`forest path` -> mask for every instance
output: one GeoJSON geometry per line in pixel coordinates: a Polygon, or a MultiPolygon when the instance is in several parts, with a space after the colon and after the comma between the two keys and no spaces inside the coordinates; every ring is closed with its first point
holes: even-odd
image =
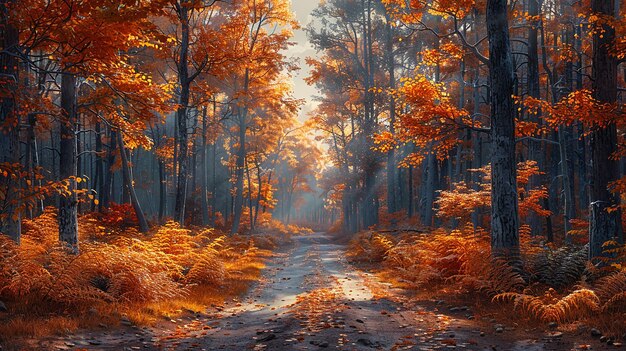
{"type": "Polygon", "coordinates": [[[333,243],[332,238],[323,232],[293,238],[295,243],[270,261],[264,272],[264,279],[240,300],[231,301],[222,311],[211,311],[201,315],[194,315],[152,328],[129,328],[125,331],[103,332],[71,337],[72,342],[82,349],[97,350],[318,350],[328,349],[349,350],[400,350],[404,349],[423,350],[452,349],[485,350],[573,350],[579,344],[557,333],[551,334],[541,330],[523,332],[503,325],[503,332],[496,334],[494,321],[475,320],[467,307],[452,308],[434,303],[413,301],[402,292],[376,280],[373,275],[357,270],[345,260],[345,246],[333,243]]]}

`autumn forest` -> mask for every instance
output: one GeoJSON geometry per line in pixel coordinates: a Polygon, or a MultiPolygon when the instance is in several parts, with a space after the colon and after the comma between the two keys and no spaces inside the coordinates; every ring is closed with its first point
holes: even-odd
{"type": "Polygon", "coordinates": [[[620,349],[626,341],[626,112],[626,2],[613,0],[0,0],[0,350],[359,350],[380,349],[563,350],[620,349]]]}

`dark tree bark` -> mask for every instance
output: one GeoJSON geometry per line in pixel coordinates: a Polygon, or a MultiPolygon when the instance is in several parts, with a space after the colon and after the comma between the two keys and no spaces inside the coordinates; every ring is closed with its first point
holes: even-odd
{"type": "MultiPolygon", "coordinates": [[[[538,29],[539,23],[533,20],[530,24],[528,31],[528,71],[527,81],[528,96],[536,98],[540,98],[539,62],[538,43],[538,29]]],[[[529,4],[528,15],[534,18],[540,14],[539,0],[529,0],[529,4]]]]}
{"type": "Polygon", "coordinates": [[[568,233],[569,233],[571,227],[570,220],[575,218],[575,211],[572,186],[573,180],[570,175],[567,144],[568,142],[570,133],[568,132],[569,128],[562,126],[558,132],[560,161],[561,167],[561,179],[563,186],[563,203],[564,225],[564,232],[567,242],[571,244],[571,238],[568,233]]]}
{"type": "Polygon", "coordinates": [[[181,41],[180,50],[178,58],[178,74],[180,90],[176,120],[178,131],[178,163],[178,175],[176,192],[174,216],[181,226],[184,226],[185,218],[185,211],[188,177],[188,136],[187,123],[191,81],[189,75],[188,63],[189,59],[190,31],[190,25],[188,1],[182,1],[177,10],[181,27],[181,41]]]}
{"type": "MultiPolygon", "coordinates": [[[[235,186],[235,193],[234,204],[233,221],[231,229],[231,234],[234,234],[238,232],[243,208],[243,197],[244,175],[245,157],[246,153],[245,142],[246,136],[245,138],[246,130],[245,123],[240,123],[239,128],[239,139],[240,144],[237,151],[237,156],[235,173],[236,177],[235,186]]],[[[244,118],[243,116],[239,118],[244,118]]]]}
{"type": "MultiPolygon", "coordinates": [[[[611,159],[617,148],[617,132],[615,123],[611,123],[607,126],[593,126],[589,137],[590,147],[591,169],[590,209],[589,252],[589,258],[605,256],[602,245],[607,241],[612,240],[623,241],[623,237],[618,197],[610,191],[609,184],[619,178],[619,168],[618,161],[611,159]]],[[[602,103],[614,104],[617,100],[617,74],[618,62],[616,57],[610,51],[615,43],[615,29],[609,25],[603,25],[603,32],[595,32],[593,38],[592,89],[594,99],[602,103]]],[[[615,17],[615,0],[591,0],[592,12],[604,16],[615,17]]]]}
{"type": "MultiPolygon", "coordinates": [[[[528,33],[528,61],[527,82],[528,96],[538,99],[541,99],[540,92],[539,59],[538,42],[538,35],[540,23],[537,21],[531,21],[528,33]]],[[[540,171],[545,168],[545,146],[543,142],[540,143],[531,141],[529,145],[529,158],[536,161],[540,171]]],[[[534,212],[530,214],[529,222],[533,235],[539,234],[542,230],[541,218],[534,212]]],[[[528,15],[535,18],[540,15],[540,7],[539,0],[529,0],[528,5],[528,15]]],[[[535,188],[540,185],[545,183],[545,176],[541,175],[534,175],[530,180],[528,185],[529,189],[535,188]]],[[[532,122],[540,123],[540,113],[536,116],[530,116],[532,122]]]]}
{"type": "MultiPolygon", "coordinates": [[[[391,148],[387,155],[387,203],[388,213],[393,213],[397,211],[397,190],[396,179],[397,167],[395,153],[395,149],[391,148]]],[[[391,20],[387,14],[386,33],[387,68],[389,77],[389,89],[396,89],[395,66],[395,61],[393,41],[394,32],[391,24],[391,20]]],[[[395,97],[390,95],[389,98],[389,130],[391,134],[395,134],[396,111],[396,106],[395,97]]]]}
{"type": "Polygon", "coordinates": [[[129,195],[131,203],[137,217],[139,226],[142,233],[147,233],[149,230],[149,226],[146,219],[138,199],[133,185],[133,181],[130,169],[130,167],[124,144],[122,133],[117,133],[118,138],[117,142],[120,150],[121,159],[122,163],[122,175],[124,179],[124,183],[126,187],[125,191],[127,191],[129,195]]]}
{"type": "MultiPolygon", "coordinates": [[[[95,160],[96,165],[95,169],[94,186],[93,184],[94,189],[98,189],[98,193],[100,197],[103,192],[104,188],[104,163],[102,157],[102,149],[103,145],[102,140],[102,132],[103,134],[101,123],[98,121],[95,125],[95,133],[96,131],[95,140],[95,149],[96,153],[95,160]]],[[[95,211],[95,201],[92,207],[92,211],[95,211]]],[[[102,206],[102,203],[99,205],[102,206]]]]}
{"type": "MultiPolygon", "coordinates": [[[[211,177],[212,181],[211,202],[211,225],[215,226],[216,222],[217,202],[217,171],[216,173],[217,165],[217,141],[214,141],[212,147],[212,158],[211,156],[212,172],[211,177]]],[[[228,218],[228,214],[225,210],[224,213],[225,218],[228,218]]],[[[228,205],[224,206],[227,210],[228,205]]]]}
{"type": "MultiPolygon", "coordinates": [[[[254,214],[252,223],[252,227],[255,227],[257,223],[258,215],[261,201],[263,192],[262,183],[263,185],[262,170],[261,166],[256,159],[255,161],[256,177],[258,186],[256,198],[255,203],[254,214]]],[[[268,184],[271,184],[271,172],[268,176],[268,184]]],[[[265,205],[263,210],[265,213],[265,205]]]]}
{"type": "MultiPolygon", "coordinates": [[[[477,169],[483,167],[483,138],[481,134],[478,134],[473,144],[473,149],[472,168],[477,169]]],[[[476,116],[480,111],[480,101],[481,97],[480,84],[480,70],[478,67],[474,70],[473,85],[473,112],[476,116]]],[[[473,226],[475,231],[480,226],[482,226],[479,209],[475,209],[472,213],[471,217],[473,226]]],[[[472,188],[478,191],[478,185],[480,182],[478,172],[473,172],[470,176],[472,183],[472,188]]]]}
{"type": "Polygon", "coordinates": [[[15,169],[20,162],[19,135],[19,120],[18,107],[15,97],[17,90],[19,78],[18,60],[16,55],[19,44],[19,33],[17,28],[10,23],[9,12],[9,7],[13,5],[13,0],[0,0],[0,31],[2,46],[2,52],[0,52],[0,94],[2,98],[0,104],[0,166],[9,168],[0,172],[0,184],[2,196],[0,200],[0,233],[7,235],[16,242],[20,244],[21,232],[20,191],[20,176],[13,177],[11,173],[19,170],[15,169]]]}
{"type": "MultiPolygon", "coordinates": [[[[157,164],[158,190],[159,194],[157,214],[159,223],[163,223],[166,215],[167,209],[167,171],[165,162],[162,158],[155,154],[155,160],[157,164]]],[[[152,134],[155,141],[153,148],[155,153],[162,146],[163,136],[163,132],[157,123],[152,129],[152,134]]]]}
{"type": "MultiPolygon", "coordinates": [[[[76,141],[75,142],[76,147],[75,151],[76,159],[76,170],[75,174],[82,177],[85,175],[84,170],[82,163],[82,159],[81,154],[83,149],[83,145],[84,133],[81,133],[81,119],[76,107],[75,106],[76,121],[74,129],[76,141]]],[[[76,183],[76,191],[81,192],[88,180],[83,178],[84,182],[76,183]]],[[[81,202],[77,202],[77,213],[82,215],[83,211],[81,202]]],[[[79,91],[76,91],[76,101],[78,98],[79,91]]]]}
{"type": "MultiPolygon", "coordinates": [[[[43,183],[41,179],[37,179],[36,174],[36,170],[40,165],[40,161],[38,149],[38,142],[35,130],[37,121],[35,114],[31,113],[28,116],[28,123],[26,153],[25,159],[27,164],[27,168],[31,184],[38,183],[39,187],[43,183]]],[[[36,211],[31,210],[30,216],[33,218],[39,213],[44,212],[44,200],[40,198],[37,202],[36,211]]]]}
{"type": "Polygon", "coordinates": [[[252,234],[255,231],[253,214],[254,215],[253,207],[252,188],[251,180],[250,167],[249,162],[245,162],[245,171],[247,180],[248,188],[248,201],[249,221],[250,223],[249,230],[252,234]]]}
{"type": "MultiPolygon", "coordinates": [[[[202,220],[203,225],[209,225],[208,193],[208,168],[207,135],[208,131],[207,108],[204,106],[202,114],[202,131],[200,151],[201,166],[200,175],[201,180],[200,189],[201,202],[202,220]]],[[[213,112],[215,115],[215,100],[212,105],[214,105],[213,112]]]]}
{"type": "Polygon", "coordinates": [[[413,217],[414,213],[414,196],[413,175],[413,165],[409,165],[408,172],[407,182],[408,186],[407,202],[408,208],[407,207],[408,216],[409,218],[413,217]]]}
{"type": "Polygon", "coordinates": [[[511,261],[517,260],[519,256],[518,209],[518,199],[516,179],[515,146],[515,111],[512,96],[514,92],[513,66],[509,34],[507,10],[507,0],[488,0],[486,12],[490,57],[491,117],[491,127],[492,147],[491,154],[492,197],[491,210],[492,215],[491,236],[492,254],[497,257],[504,257],[511,261]]]}
{"type": "Polygon", "coordinates": [[[378,223],[378,197],[376,193],[376,174],[378,171],[379,165],[375,155],[371,148],[375,125],[377,124],[374,102],[374,95],[371,90],[374,86],[374,78],[375,70],[374,65],[372,31],[372,0],[362,0],[363,12],[363,51],[364,79],[364,119],[362,127],[363,128],[361,137],[364,144],[363,167],[364,175],[363,180],[362,223],[364,228],[367,228],[378,223]]]}
{"type": "Polygon", "coordinates": [[[100,211],[106,210],[110,207],[112,200],[113,196],[112,192],[114,179],[114,171],[113,169],[115,161],[115,153],[117,142],[116,143],[117,138],[116,133],[112,127],[109,131],[108,146],[108,150],[106,166],[106,171],[104,180],[103,189],[101,192],[101,202],[100,211]]]}
{"type": "MultiPolygon", "coordinates": [[[[566,126],[559,130],[563,132],[565,141],[565,151],[567,171],[568,172],[566,186],[564,189],[568,202],[564,207],[568,220],[566,226],[566,238],[571,241],[569,234],[570,226],[569,220],[576,218],[577,206],[575,196],[576,189],[575,178],[576,168],[573,138],[574,132],[573,126],[566,126]]],[[[565,64],[565,90],[563,93],[564,97],[574,91],[574,61],[567,61],[565,64]]],[[[562,40],[567,46],[574,47],[574,25],[567,27],[564,31],[562,40]]],[[[575,17],[572,7],[562,3],[562,13],[567,17],[575,17]]]]}
{"type": "Polygon", "coordinates": [[[77,125],[76,104],[76,79],[73,74],[66,72],[62,74],[61,91],[61,97],[62,117],[60,125],[60,138],[59,169],[61,179],[67,182],[67,189],[59,198],[58,214],[59,234],[59,239],[72,253],[78,253],[78,229],[77,210],[78,204],[76,191],[77,187],[76,177],[77,175],[77,148],[76,129],[77,125]]]}
{"type": "Polygon", "coordinates": [[[434,217],[434,210],[433,210],[437,186],[437,181],[439,177],[437,159],[434,152],[430,151],[426,157],[425,163],[426,177],[424,185],[424,201],[422,223],[427,226],[432,226],[434,217]]]}
{"type": "MultiPolygon", "coordinates": [[[[26,170],[28,175],[27,177],[30,186],[37,184],[41,187],[42,181],[36,175],[36,170],[39,165],[39,159],[37,147],[37,138],[35,130],[37,122],[36,115],[35,113],[29,113],[26,117],[26,138],[24,142],[24,146],[23,165],[26,170]]],[[[37,215],[43,212],[44,206],[42,198],[38,200],[35,200],[38,206],[33,205],[27,207],[29,218],[33,219],[37,215]]],[[[21,62],[20,73],[24,71],[23,78],[20,79],[25,87],[31,87],[30,76],[30,68],[28,62],[21,62]]],[[[23,55],[28,55],[28,52],[24,52],[23,55]]]]}
{"type": "Polygon", "coordinates": [[[160,224],[164,221],[167,209],[167,174],[164,160],[158,160],[159,185],[159,200],[158,217],[160,224]]]}
{"type": "MultiPolygon", "coordinates": [[[[579,185],[578,189],[579,195],[579,208],[585,208],[589,197],[588,194],[589,177],[588,162],[588,156],[587,137],[585,133],[585,128],[582,122],[577,123],[577,133],[578,141],[577,146],[578,160],[577,169],[579,176],[579,185]]],[[[582,48],[582,26],[576,25],[574,29],[575,34],[574,45],[574,50],[578,53],[577,57],[578,59],[575,65],[575,69],[576,73],[575,78],[575,85],[577,90],[583,89],[583,77],[585,64],[583,51],[582,48]]]]}
{"type": "MultiPolygon", "coordinates": [[[[131,204],[131,196],[129,190],[131,185],[127,181],[133,177],[125,177],[122,169],[121,189],[120,193],[121,195],[121,199],[120,204],[131,204]]],[[[117,143],[120,153],[120,157],[125,157],[127,160],[130,159],[130,154],[128,150],[119,147],[118,139],[111,141],[117,143]]],[[[120,132],[117,132],[118,136],[119,136],[120,132]]]]}
{"type": "MultiPolygon", "coordinates": [[[[235,174],[236,178],[235,183],[235,193],[233,215],[233,222],[231,228],[231,234],[238,233],[243,209],[243,202],[244,172],[246,152],[246,139],[248,106],[244,105],[239,111],[238,121],[239,133],[239,146],[237,150],[237,154],[235,174]]],[[[246,67],[244,78],[244,94],[247,94],[249,85],[249,71],[246,67]]]]}

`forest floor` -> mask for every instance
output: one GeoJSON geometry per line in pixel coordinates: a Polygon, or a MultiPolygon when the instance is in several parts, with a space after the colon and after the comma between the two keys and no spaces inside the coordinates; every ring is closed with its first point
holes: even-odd
{"type": "Polygon", "coordinates": [[[604,349],[608,347],[589,337],[587,333],[552,331],[541,325],[516,326],[510,319],[497,320],[498,315],[486,315],[466,307],[431,298],[421,300],[411,296],[409,292],[394,288],[378,279],[376,275],[351,265],[345,260],[345,246],[335,243],[329,235],[321,233],[294,237],[294,243],[282,250],[269,261],[262,280],[245,295],[222,306],[216,306],[203,313],[189,313],[180,318],[163,321],[149,327],[139,327],[123,322],[120,329],[90,331],[38,341],[32,348],[50,350],[289,350],[320,350],[324,349],[357,350],[383,349],[388,350],[412,349],[417,350],[455,349],[482,350],[543,350],[604,349]]]}

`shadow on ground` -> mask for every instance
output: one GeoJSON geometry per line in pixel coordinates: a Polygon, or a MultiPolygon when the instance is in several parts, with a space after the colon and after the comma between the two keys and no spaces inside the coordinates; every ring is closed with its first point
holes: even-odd
{"type": "Polygon", "coordinates": [[[264,280],[242,299],[233,301],[222,309],[162,323],[152,328],[138,328],[133,326],[120,330],[73,335],[66,339],[47,340],[39,346],[43,349],[132,350],[320,350],[326,349],[345,350],[401,350],[405,349],[422,350],[456,349],[479,350],[570,350],[579,348],[580,344],[576,338],[543,331],[526,332],[503,324],[497,333],[492,321],[488,323],[474,319],[471,310],[465,306],[450,310],[427,301],[411,301],[399,291],[388,287],[390,298],[375,299],[370,287],[374,284],[383,284],[370,274],[357,270],[345,261],[344,246],[334,243],[324,232],[297,237],[293,246],[272,260],[264,273],[264,280]]]}

